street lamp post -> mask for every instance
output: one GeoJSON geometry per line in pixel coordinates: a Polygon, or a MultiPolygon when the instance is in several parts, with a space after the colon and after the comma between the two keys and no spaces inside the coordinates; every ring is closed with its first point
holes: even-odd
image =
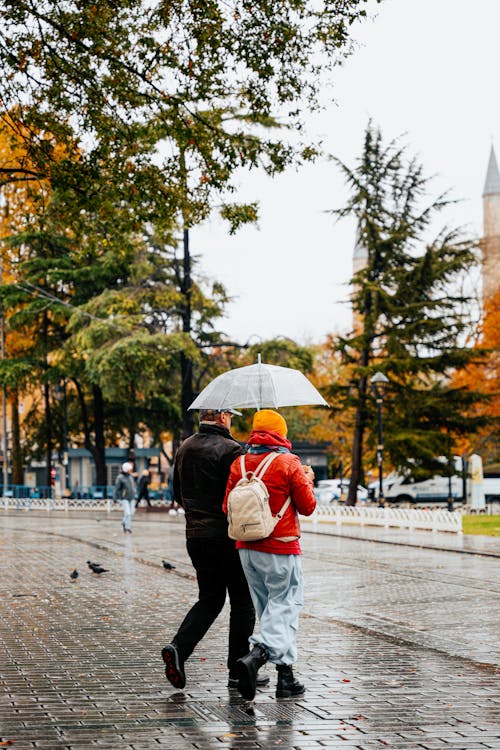
{"type": "Polygon", "coordinates": [[[449,462],[448,469],[448,487],[447,510],[450,512],[454,511],[453,510],[453,501],[452,486],[452,482],[451,467],[449,462]]]}
{"type": "Polygon", "coordinates": [[[370,380],[370,382],[377,406],[378,436],[377,453],[377,460],[379,479],[379,498],[378,506],[384,508],[385,502],[383,484],[383,431],[382,410],[384,391],[386,385],[389,381],[383,372],[377,371],[370,380]]]}

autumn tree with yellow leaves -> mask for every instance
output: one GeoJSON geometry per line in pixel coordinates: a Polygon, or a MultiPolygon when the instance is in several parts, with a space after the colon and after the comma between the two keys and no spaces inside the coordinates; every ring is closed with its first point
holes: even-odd
{"type": "MultiPolygon", "coordinates": [[[[48,200],[48,181],[42,178],[37,167],[30,158],[26,146],[27,132],[14,114],[8,112],[0,123],[0,233],[1,283],[7,285],[16,283],[16,270],[23,257],[20,251],[11,247],[8,242],[9,238],[22,233],[36,216],[40,206],[48,200]]],[[[23,331],[12,330],[8,322],[17,309],[2,305],[2,333],[4,340],[4,358],[0,365],[2,384],[9,407],[5,422],[11,431],[12,481],[17,484],[23,483],[23,465],[26,459],[20,414],[20,398],[26,399],[26,413],[39,399],[40,394],[29,382],[32,368],[24,361],[24,354],[33,344],[37,335],[36,325],[25,326],[23,331]]]]}
{"type": "Polygon", "coordinates": [[[480,328],[477,345],[482,351],[482,355],[478,361],[472,363],[465,369],[455,375],[454,382],[455,386],[481,392],[485,398],[476,404],[474,409],[477,414],[488,418],[488,424],[478,430],[477,434],[467,436],[462,439],[459,447],[462,452],[476,452],[481,455],[485,464],[500,464],[500,434],[499,430],[500,418],[500,290],[494,296],[485,302],[483,316],[480,328]]]}

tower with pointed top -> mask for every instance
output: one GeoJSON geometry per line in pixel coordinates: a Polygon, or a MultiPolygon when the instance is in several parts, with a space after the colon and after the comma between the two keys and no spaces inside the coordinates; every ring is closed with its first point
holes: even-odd
{"type": "Polygon", "coordinates": [[[500,174],[494,148],[492,144],[490,152],[486,178],[483,193],[483,238],[481,243],[482,257],[483,304],[500,290],[500,174]]]}
{"type": "MultiPolygon", "coordinates": [[[[353,275],[366,268],[368,261],[368,254],[366,248],[363,244],[361,238],[358,227],[353,254],[353,275]]],[[[359,332],[362,326],[362,317],[353,309],[353,332],[359,332]]],[[[354,285],[353,294],[355,293],[356,288],[354,285]]]]}

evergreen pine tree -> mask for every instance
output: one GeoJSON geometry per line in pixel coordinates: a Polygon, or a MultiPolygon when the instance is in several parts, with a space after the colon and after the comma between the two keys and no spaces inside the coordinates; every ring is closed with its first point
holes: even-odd
{"type": "Polygon", "coordinates": [[[454,371],[464,367],[481,353],[464,345],[465,333],[470,321],[470,300],[458,281],[476,263],[475,244],[459,230],[442,230],[432,241],[427,239],[436,217],[450,202],[444,195],[428,200],[429,181],[416,159],[407,159],[405,149],[396,140],[385,146],[380,130],[369,124],[365,132],[363,154],[353,170],[338,160],[351,192],[346,206],[333,212],[339,217],[354,216],[357,222],[358,240],[366,250],[367,264],[354,275],[353,305],[358,323],[351,335],[339,338],[336,347],[350,370],[349,383],[331,386],[330,395],[336,399],[339,408],[356,407],[352,449],[351,481],[347,503],[353,505],[356,501],[356,487],[363,478],[363,457],[367,430],[376,435],[374,405],[369,390],[369,381],[375,370],[383,371],[391,380],[385,399],[384,420],[386,449],[390,462],[398,468],[411,468],[414,474],[427,475],[436,470],[438,456],[451,457],[453,436],[476,429],[482,420],[470,414],[470,406],[480,397],[476,392],[452,386],[450,378],[454,371]]]}

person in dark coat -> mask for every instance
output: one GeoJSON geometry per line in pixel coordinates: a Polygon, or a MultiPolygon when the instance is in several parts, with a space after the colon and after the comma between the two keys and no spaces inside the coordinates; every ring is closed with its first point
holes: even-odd
{"type": "Polygon", "coordinates": [[[142,499],[145,499],[149,508],[151,508],[151,502],[149,496],[148,486],[151,480],[151,475],[148,469],[145,469],[142,473],[139,479],[137,493],[137,498],[135,506],[137,509],[142,499]]]}
{"type": "MultiPolygon", "coordinates": [[[[255,613],[248,587],[235,546],[235,542],[228,537],[227,520],[222,508],[230,467],[234,459],[243,453],[243,449],[230,433],[231,419],[234,411],[201,410],[199,432],[186,439],[180,447],[175,458],[173,483],[174,499],[185,511],[187,550],[196,572],[199,591],[198,600],[186,615],[171,642],[162,649],[166,677],[175,688],[182,689],[186,683],[184,664],[222,610],[228,593],[230,605],[229,639],[227,665],[229,672],[229,687],[237,687],[236,661],[248,652],[248,641],[255,625],[255,613]]],[[[266,684],[270,679],[261,676],[259,684],[266,684]]]]}

